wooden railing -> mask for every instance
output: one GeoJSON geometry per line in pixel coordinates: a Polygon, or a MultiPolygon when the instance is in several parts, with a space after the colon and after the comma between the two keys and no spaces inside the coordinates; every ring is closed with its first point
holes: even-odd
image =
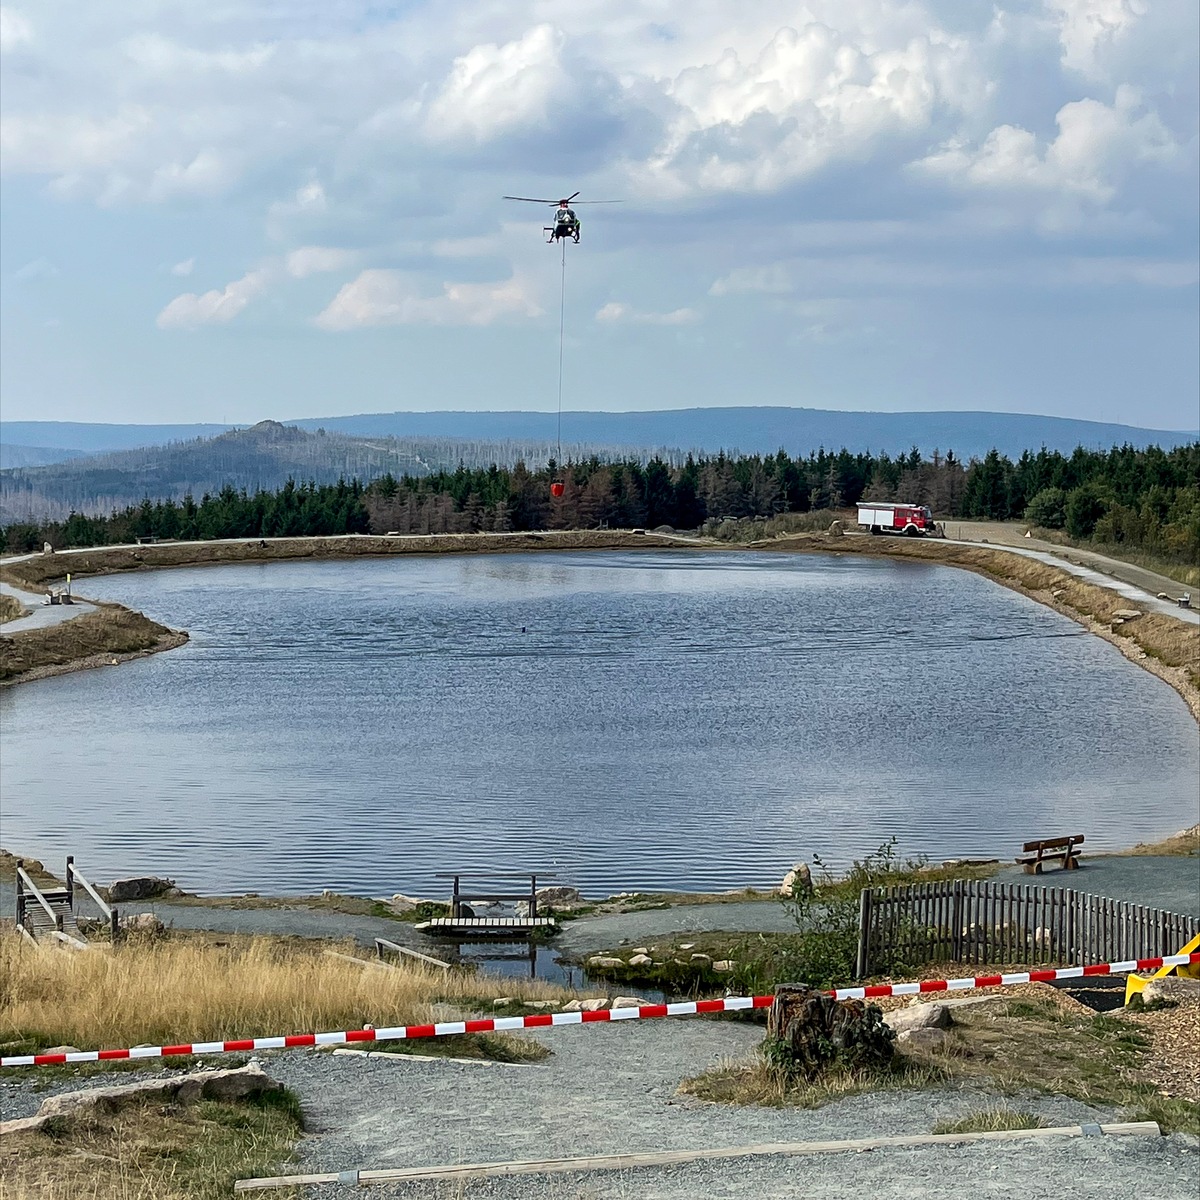
{"type": "Polygon", "coordinates": [[[18,860],[16,870],[16,926],[31,937],[33,933],[26,924],[30,896],[34,899],[44,910],[57,931],[62,932],[63,920],[61,914],[55,912],[49,902],[18,860]]]}
{"type": "Polygon", "coordinates": [[[1074,891],[990,881],[944,881],[862,891],[856,974],[858,978],[944,961],[984,964],[1073,965],[1170,955],[1200,931],[1200,918],[1074,891]]]}
{"type": "Polygon", "coordinates": [[[71,904],[74,909],[74,889],[76,884],[81,885],[99,909],[109,924],[111,941],[115,944],[119,936],[119,918],[117,909],[109,906],[93,886],[77,869],[74,864],[74,856],[70,855],[66,861],[66,887],[71,904]]]}

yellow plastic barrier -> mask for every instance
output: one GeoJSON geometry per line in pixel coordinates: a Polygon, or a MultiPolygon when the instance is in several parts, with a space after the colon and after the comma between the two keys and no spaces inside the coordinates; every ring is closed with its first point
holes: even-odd
{"type": "MultiPolygon", "coordinates": [[[[1162,978],[1173,973],[1200,979],[1200,961],[1188,964],[1161,968],[1148,978],[1141,977],[1132,973],[1128,975],[1125,996],[1125,1003],[1127,1006],[1133,996],[1141,993],[1152,979],[1162,978]]],[[[1178,954],[1188,954],[1200,951],[1200,933],[1179,950],[1178,954]]]]}

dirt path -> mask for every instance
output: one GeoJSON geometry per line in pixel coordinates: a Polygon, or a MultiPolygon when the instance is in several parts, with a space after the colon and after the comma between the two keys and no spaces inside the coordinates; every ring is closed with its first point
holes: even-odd
{"type": "MultiPolygon", "coordinates": [[[[1034,550],[1051,555],[1062,563],[1084,565],[1111,579],[1126,583],[1153,597],[1163,592],[1173,599],[1191,590],[1179,582],[1141,567],[1085,549],[1065,546],[1037,538],[1024,538],[1026,526],[1018,522],[985,522],[951,521],[946,523],[947,534],[952,540],[1034,550]]],[[[1175,614],[1188,612],[1172,604],[1175,614]]]]}

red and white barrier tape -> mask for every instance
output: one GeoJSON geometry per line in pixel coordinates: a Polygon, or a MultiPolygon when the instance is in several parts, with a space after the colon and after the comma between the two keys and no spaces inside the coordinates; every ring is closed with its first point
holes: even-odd
{"type": "MultiPolygon", "coordinates": [[[[773,996],[752,996],[591,1011],[544,1013],[526,1016],[490,1018],[432,1024],[256,1038],[175,1045],[0,1057],[0,1068],[240,1052],[424,1038],[581,1024],[738,1011],[772,1006],[773,996]]],[[[836,999],[865,999],[1023,984],[1180,966],[1200,961],[1200,952],[1095,965],[953,979],[841,988],[826,994],[836,999]]]]}

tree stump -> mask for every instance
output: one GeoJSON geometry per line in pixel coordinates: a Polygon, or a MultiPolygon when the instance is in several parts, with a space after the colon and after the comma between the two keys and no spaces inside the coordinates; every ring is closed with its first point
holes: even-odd
{"type": "Polygon", "coordinates": [[[801,984],[777,985],[773,1006],[769,1011],[764,1053],[768,1061],[792,1074],[810,1080],[833,1068],[876,1070],[889,1067],[894,1057],[894,1033],[883,1021],[882,1009],[858,1000],[835,1000],[826,994],[801,984]]]}

